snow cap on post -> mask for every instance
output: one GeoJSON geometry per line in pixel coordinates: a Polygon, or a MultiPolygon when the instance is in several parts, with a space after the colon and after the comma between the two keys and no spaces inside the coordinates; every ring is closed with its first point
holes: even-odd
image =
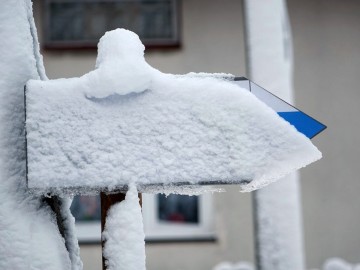
{"type": "Polygon", "coordinates": [[[101,36],[98,46],[98,55],[96,61],[96,68],[99,68],[101,64],[107,61],[118,61],[122,59],[131,58],[144,58],[144,52],[145,48],[140,40],[137,34],[128,30],[124,29],[117,29],[115,30],[106,32],[102,38],[101,36]]]}
{"type": "Polygon", "coordinates": [[[276,112],[255,97],[252,93],[236,84],[233,80],[211,75],[197,74],[180,75],[164,74],[148,65],[143,57],[143,46],[136,35],[127,30],[117,29],[106,34],[99,43],[99,55],[96,69],[78,78],[43,81],[29,81],[26,87],[27,137],[28,187],[37,193],[95,193],[102,191],[126,190],[129,184],[135,183],[139,191],[172,191],[174,186],[216,184],[240,184],[242,190],[249,191],[259,188],[319,159],[321,154],[308,138],[296,131],[294,127],[279,117],[276,112]]]}

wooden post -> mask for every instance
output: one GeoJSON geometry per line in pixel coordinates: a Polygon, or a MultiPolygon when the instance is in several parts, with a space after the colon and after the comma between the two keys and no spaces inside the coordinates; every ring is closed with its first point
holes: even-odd
{"type": "MultiPolygon", "coordinates": [[[[103,232],[104,231],[107,214],[111,206],[124,200],[126,195],[125,193],[106,194],[102,192],[101,191],[100,197],[101,195],[101,232],[103,232]]],[[[105,261],[103,250],[104,248],[104,242],[102,239],[102,266],[103,270],[106,270],[105,261]]],[[[139,193],[140,205],[142,205],[142,198],[141,193],[139,193]]]]}
{"type": "Polygon", "coordinates": [[[70,253],[70,248],[68,247],[72,244],[69,241],[69,239],[66,234],[69,230],[69,229],[64,221],[66,217],[64,217],[61,211],[62,203],[63,203],[61,198],[57,196],[52,196],[54,197],[45,197],[41,200],[45,203],[49,205],[51,209],[54,213],[56,217],[56,220],[60,234],[64,239],[66,248],[70,253]]]}

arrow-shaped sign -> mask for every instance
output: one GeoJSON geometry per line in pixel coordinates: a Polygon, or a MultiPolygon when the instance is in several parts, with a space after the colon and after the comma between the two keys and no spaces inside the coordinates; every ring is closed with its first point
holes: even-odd
{"type": "Polygon", "coordinates": [[[258,99],[262,101],[270,107],[275,111],[284,119],[294,126],[298,131],[306,136],[311,139],[326,129],[326,126],[320,122],[305,113],[291,105],[255,83],[244,77],[236,77],[234,80],[236,84],[254,94],[258,99]]]}
{"type": "Polygon", "coordinates": [[[311,127],[310,132],[302,130],[298,124],[298,116],[293,119],[288,115],[300,113],[297,109],[285,103],[247,79],[236,79],[235,84],[227,79],[193,74],[181,76],[161,73],[148,65],[142,56],[144,48],[135,34],[125,30],[118,29],[107,33],[100,42],[96,69],[79,78],[63,79],[48,81],[28,81],[26,89],[27,172],[29,188],[38,193],[81,193],[119,190],[134,182],[140,191],[163,188],[169,190],[174,186],[193,185],[230,184],[238,183],[247,191],[257,189],[317,160],[321,154],[311,141],[278,116],[271,108],[275,109],[281,116],[288,120],[309,137],[319,132],[311,127]]]}

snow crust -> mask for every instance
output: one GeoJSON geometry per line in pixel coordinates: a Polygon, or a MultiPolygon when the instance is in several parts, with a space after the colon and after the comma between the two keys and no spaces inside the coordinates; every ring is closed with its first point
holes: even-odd
{"type": "Polygon", "coordinates": [[[80,249],[78,240],[76,236],[75,225],[75,219],[70,210],[70,207],[72,203],[72,198],[60,198],[62,203],[60,211],[61,211],[62,223],[64,230],[65,245],[68,252],[71,263],[71,270],[83,270],[83,264],[80,257],[80,249]]]}
{"type": "Polygon", "coordinates": [[[105,241],[103,253],[106,260],[105,263],[108,270],[146,270],[145,261],[146,257],[145,252],[145,238],[141,208],[139,202],[138,193],[135,185],[131,184],[128,192],[127,192],[125,200],[112,206],[108,212],[106,219],[105,227],[102,236],[103,240],[105,241]]]}
{"type": "Polygon", "coordinates": [[[139,38],[135,33],[124,29],[119,29],[112,32],[107,32],[100,40],[98,46],[98,56],[96,62],[96,70],[82,77],[79,82],[79,87],[82,87],[83,92],[87,97],[102,98],[115,94],[124,95],[132,93],[144,92],[151,81],[151,67],[146,64],[144,57],[144,47],[139,38]]]}
{"type": "Polygon", "coordinates": [[[228,262],[224,262],[220,263],[213,268],[213,270],[253,270],[255,269],[251,263],[245,262],[232,263],[228,262]]]}
{"type": "Polygon", "coordinates": [[[65,191],[83,193],[102,190],[113,190],[130,183],[136,183],[138,187],[148,185],[181,183],[186,184],[226,182],[227,183],[242,183],[241,190],[250,191],[266,185],[291,172],[319,159],[322,155],[309,140],[250,93],[228,80],[214,76],[196,76],[192,74],[179,76],[163,73],[149,66],[144,60],[142,44],[134,33],[123,29],[118,29],[106,33],[99,43],[99,55],[95,70],[79,78],[61,79],[46,82],[30,80],[27,84],[26,99],[27,113],[28,173],[29,187],[35,192],[61,193],[65,191]]]}
{"type": "MultiPolygon", "coordinates": [[[[351,264],[344,260],[340,258],[334,257],[335,258],[330,258],[326,260],[321,268],[323,270],[360,270],[360,264],[351,264]]],[[[255,269],[253,265],[251,263],[245,262],[232,263],[228,262],[221,262],[214,267],[213,270],[253,270],[255,269]]],[[[317,269],[313,269],[311,270],[315,270],[317,269]]]]}
{"type": "Polygon", "coordinates": [[[336,258],[330,258],[326,260],[323,266],[323,270],[360,270],[360,264],[353,265],[340,258],[336,258]]]}
{"type": "Polygon", "coordinates": [[[30,30],[29,18],[32,18],[32,12],[31,1],[23,0],[9,0],[0,2],[0,11],[1,38],[0,47],[0,199],[0,269],[12,269],[21,270],[38,269],[61,270],[71,269],[71,264],[68,253],[64,245],[64,241],[59,232],[54,215],[48,206],[44,205],[40,198],[34,196],[29,193],[26,184],[25,140],[24,119],[24,96],[23,91],[25,83],[30,79],[40,79],[37,70],[37,60],[34,53],[36,50],[30,30]]]}
{"type": "Polygon", "coordinates": [[[153,194],[157,194],[159,193],[163,194],[167,196],[171,194],[185,195],[192,196],[196,196],[208,193],[222,192],[226,192],[226,191],[223,187],[218,185],[214,186],[207,186],[209,185],[202,186],[195,184],[193,185],[158,185],[140,186],[140,190],[141,189],[143,193],[153,194]]]}

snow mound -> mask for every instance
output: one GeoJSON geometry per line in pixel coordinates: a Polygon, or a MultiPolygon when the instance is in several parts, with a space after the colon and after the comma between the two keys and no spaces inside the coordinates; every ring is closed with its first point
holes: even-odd
{"type": "Polygon", "coordinates": [[[44,82],[32,80],[27,83],[26,97],[27,117],[26,121],[29,187],[36,193],[61,193],[65,191],[81,193],[115,190],[131,183],[136,183],[138,188],[142,186],[199,184],[240,183],[242,190],[249,191],[262,187],[284,176],[321,158],[321,154],[309,140],[248,91],[241,88],[228,79],[211,76],[189,74],[180,76],[162,73],[146,64],[143,55],[143,47],[136,35],[129,31],[120,29],[106,33],[99,43],[99,55],[96,69],[80,78],[62,79],[44,82]]]}
{"type": "Polygon", "coordinates": [[[229,262],[223,262],[221,263],[220,263],[213,268],[213,270],[254,270],[254,268],[252,264],[247,262],[239,262],[234,264],[229,262]]]}
{"type": "Polygon", "coordinates": [[[102,235],[103,240],[105,241],[103,253],[106,261],[105,262],[108,270],[146,270],[145,261],[145,237],[141,209],[139,202],[138,193],[134,184],[131,184],[128,192],[127,192],[125,200],[112,206],[110,209],[106,218],[105,228],[102,235]]]}
{"type": "Polygon", "coordinates": [[[113,94],[117,94],[124,95],[134,93],[143,92],[151,81],[151,67],[145,62],[144,53],[145,48],[136,34],[130,31],[123,29],[117,29],[106,33],[100,40],[98,47],[98,56],[96,62],[96,70],[86,75],[82,78],[81,84],[87,86],[83,88],[86,97],[103,98],[113,94]]]}
{"type": "Polygon", "coordinates": [[[340,258],[330,258],[326,260],[323,266],[323,270],[360,270],[360,264],[354,265],[351,264],[340,258]]]}

